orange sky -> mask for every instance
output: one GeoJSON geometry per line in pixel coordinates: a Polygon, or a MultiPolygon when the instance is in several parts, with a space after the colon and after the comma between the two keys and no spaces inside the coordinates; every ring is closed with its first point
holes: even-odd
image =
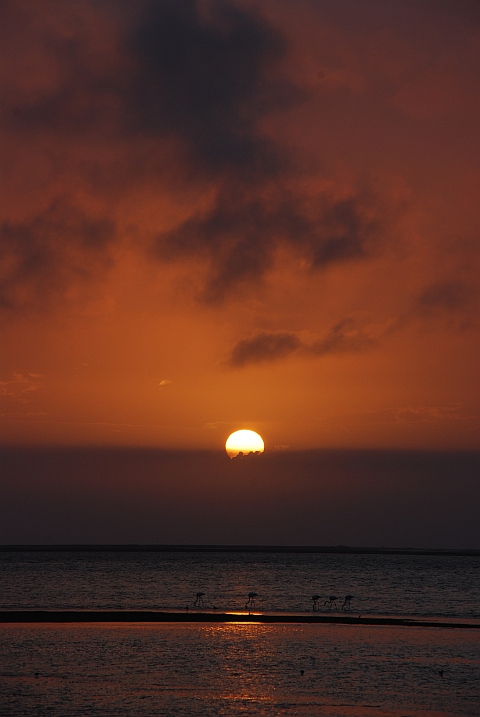
{"type": "Polygon", "coordinates": [[[410,2],[336,0],[218,3],[198,2],[15,2],[1,5],[2,162],[0,307],[2,324],[0,406],[3,444],[219,448],[233,429],[250,428],[261,432],[268,450],[334,447],[460,449],[479,447],[478,265],[480,213],[480,8],[470,0],[410,2]]]}

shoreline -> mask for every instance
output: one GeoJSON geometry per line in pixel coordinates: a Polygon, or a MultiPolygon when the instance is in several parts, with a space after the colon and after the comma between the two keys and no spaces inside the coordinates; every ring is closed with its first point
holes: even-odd
{"type": "Polygon", "coordinates": [[[420,619],[396,617],[358,617],[342,615],[247,613],[177,612],[125,610],[121,611],[101,610],[86,611],[68,610],[1,610],[0,615],[0,624],[24,623],[28,624],[63,623],[131,623],[135,622],[166,623],[247,623],[270,624],[330,624],[402,627],[431,627],[449,629],[480,629],[480,622],[459,622],[443,619],[420,619]]]}
{"type": "Polygon", "coordinates": [[[188,553],[309,553],[367,555],[407,555],[412,556],[419,555],[467,557],[480,557],[480,549],[454,549],[416,548],[356,547],[340,545],[336,546],[291,546],[259,545],[200,545],[110,544],[83,544],[43,545],[0,545],[0,553],[45,552],[137,552],[188,553]]]}

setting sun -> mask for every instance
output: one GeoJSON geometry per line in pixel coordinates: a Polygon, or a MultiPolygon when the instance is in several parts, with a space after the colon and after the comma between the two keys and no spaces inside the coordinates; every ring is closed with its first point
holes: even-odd
{"type": "Polygon", "coordinates": [[[232,459],[241,453],[245,455],[252,453],[263,453],[264,449],[264,441],[258,433],[250,430],[240,430],[231,434],[227,440],[225,446],[227,454],[232,459]]]}

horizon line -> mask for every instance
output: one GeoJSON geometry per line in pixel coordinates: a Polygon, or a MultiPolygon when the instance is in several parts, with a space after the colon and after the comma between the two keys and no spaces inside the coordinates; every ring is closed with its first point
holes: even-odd
{"type": "Polygon", "coordinates": [[[480,548],[422,548],[408,547],[400,548],[378,547],[363,547],[340,545],[330,546],[280,545],[208,544],[204,545],[188,544],[157,544],[117,543],[107,544],[85,543],[68,543],[66,544],[6,544],[0,545],[0,552],[189,552],[206,552],[239,553],[243,552],[274,553],[323,553],[346,554],[411,555],[468,556],[473,557],[480,556],[480,548]]]}

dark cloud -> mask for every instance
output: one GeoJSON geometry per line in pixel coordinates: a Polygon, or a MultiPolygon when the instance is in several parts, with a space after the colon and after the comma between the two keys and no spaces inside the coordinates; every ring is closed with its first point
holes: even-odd
{"type": "Polygon", "coordinates": [[[451,312],[462,311],[469,303],[474,293],[472,287],[459,280],[449,280],[451,281],[439,282],[427,287],[417,300],[417,309],[424,312],[446,311],[451,312]]]}
{"type": "MultiPolygon", "coordinates": [[[[168,172],[160,158],[162,142],[179,141],[179,152],[175,172],[181,175],[186,186],[202,177],[207,191],[214,191],[216,199],[208,211],[194,215],[168,232],[159,234],[154,241],[154,255],[160,261],[202,258],[208,266],[202,298],[208,302],[220,302],[244,283],[259,282],[272,266],[277,248],[285,242],[314,268],[368,257],[379,233],[381,209],[377,200],[357,191],[346,197],[326,192],[310,198],[299,186],[305,174],[300,161],[264,135],[259,128],[264,115],[300,101],[305,95],[282,76],[281,66],[288,53],[287,40],[257,12],[226,1],[201,3],[191,0],[155,0],[130,11],[129,21],[112,23],[105,50],[100,48],[90,25],[85,22],[66,35],[53,27],[40,31],[37,39],[57,69],[55,80],[38,92],[14,100],[4,118],[10,131],[37,135],[48,132],[57,138],[73,136],[95,142],[121,142],[120,146],[145,138],[159,141],[154,171],[165,181],[168,172]]],[[[99,182],[109,183],[119,202],[125,187],[142,181],[142,172],[151,179],[152,160],[134,151],[119,165],[124,181],[106,167],[108,159],[90,154],[82,175],[95,193],[99,182]]],[[[31,253],[27,251],[18,272],[41,275],[53,250],[50,242],[41,247],[37,232],[31,253]]],[[[101,10],[92,6],[93,17],[106,28],[107,5],[101,10]]]]}
{"type": "MultiPolygon", "coordinates": [[[[139,137],[166,138],[176,136],[184,142],[192,165],[207,174],[229,169],[271,173],[277,171],[281,151],[258,131],[258,120],[267,113],[290,105],[300,99],[301,92],[274,70],[286,54],[287,44],[283,36],[257,13],[239,8],[235,3],[222,0],[206,3],[189,0],[155,0],[138,4],[135,10],[87,3],[85,18],[79,10],[76,25],[69,19],[69,32],[65,32],[61,22],[39,29],[36,40],[42,48],[45,58],[55,69],[54,77],[36,92],[9,92],[2,120],[10,129],[73,136],[91,135],[129,139],[139,137]],[[103,49],[91,26],[92,18],[108,35],[103,49]]],[[[23,18],[15,17],[10,24],[19,24],[23,18]]]]}
{"type": "Polygon", "coordinates": [[[309,346],[307,351],[316,356],[322,356],[328,354],[363,351],[372,348],[378,343],[361,329],[357,327],[353,318],[347,317],[334,326],[325,337],[309,346]]]}
{"type": "Polygon", "coordinates": [[[32,80],[13,69],[5,84],[1,116],[4,127],[23,136],[53,136],[57,139],[111,136],[116,126],[121,124],[122,115],[121,106],[125,82],[125,70],[120,59],[112,60],[110,46],[119,42],[115,35],[118,31],[111,15],[109,24],[101,8],[78,7],[56,6],[53,2],[49,8],[53,15],[32,8],[30,13],[15,7],[10,18],[10,37],[2,39],[11,45],[11,36],[15,37],[20,45],[18,63],[22,69],[23,55],[36,53],[38,67],[31,66],[32,80]],[[89,24],[93,14],[94,22],[111,34],[102,48],[89,24]]]}
{"type": "Polygon", "coordinates": [[[74,281],[84,283],[109,266],[109,246],[115,235],[114,226],[109,220],[92,218],[81,209],[64,200],[58,200],[45,210],[28,221],[17,223],[4,222],[0,227],[0,263],[2,270],[0,281],[0,304],[2,308],[14,309],[33,304],[43,304],[53,297],[61,298],[74,281]]]}
{"type": "Polygon", "coordinates": [[[262,332],[249,339],[242,339],[234,346],[227,363],[232,367],[241,367],[250,364],[276,361],[298,352],[303,355],[320,357],[328,354],[351,353],[367,350],[375,346],[378,342],[372,338],[362,329],[358,328],[353,318],[347,317],[330,329],[323,338],[312,343],[302,342],[294,332],[262,332]]]}
{"type": "Polygon", "coordinates": [[[168,133],[180,135],[188,143],[191,156],[206,170],[234,169],[270,173],[278,168],[279,149],[259,134],[257,127],[260,117],[273,109],[286,106],[299,97],[299,93],[289,82],[269,78],[273,69],[286,54],[286,40],[258,15],[235,6],[230,2],[198,3],[193,0],[150,2],[130,42],[130,47],[135,63],[135,70],[127,99],[127,110],[131,131],[156,135],[168,133]]]}
{"type": "Polygon", "coordinates": [[[252,363],[271,362],[285,357],[297,351],[302,345],[302,343],[295,333],[284,332],[272,333],[266,332],[262,332],[250,339],[242,339],[235,346],[229,359],[229,365],[236,367],[241,367],[247,364],[252,363]]]}
{"type": "Polygon", "coordinates": [[[56,47],[56,55],[59,65],[63,65],[64,83],[58,91],[47,93],[43,96],[32,101],[18,102],[4,119],[5,126],[24,132],[40,132],[55,133],[57,137],[68,135],[81,136],[88,132],[98,133],[105,121],[108,104],[106,95],[109,81],[95,77],[81,60],[81,45],[73,43],[56,47]]]}
{"type": "Polygon", "coordinates": [[[257,124],[265,113],[299,99],[301,94],[285,81],[271,82],[272,73],[287,51],[285,39],[260,17],[223,2],[208,5],[208,10],[192,1],[152,3],[133,37],[131,46],[137,65],[133,94],[129,101],[133,130],[159,135],[169,131],[187,141],[191,160],[198,171],[214,171],[216,175],[216,200],[207,212],[194,215],[172,230],[159,234],[155,240],[154,253],[160,260],[202,256],[209,266],[203,298],[208,302],[219,302],[245,282],[259,281],[272,265],[276,249],[283,242],[294,248],[315,268],[367,257],[379,228],[379,207],[371,214],[368,197],[361,195],[337,198],[326,193],[313,199],[291,188],[302,171],[284,151],[259,133],[257,124]]]}
{"type": "Polygon", "coordinates": [[[260,280],[273,263],[275,252],[280,245],[286,245],[308,262],[313,269],[319,269],[335,263],[363,259],[371,256],[379,237],[381,208],[377,205],[372,213],[372,200],[359,193],[348,198],[337,199],[329,193],[320,194],[312,199],[286,188],[287,179],[281,177],[278,182],[250,186],[242,182],[225,182],[221,187],[213,207],[205,213],[191,217],[178,227],[157,236],[154,247],[155,254],[164,260],[194,256],[204,257],[209,262],[209,271],[203,298],[209,302],[220,301],[245,281],[260,280]]]}
{"type": "Polygon", "coordinates": [[[313,265],[317,267],[327,265],[334,262],[359,259],[367,257],[369,242],[374,234],[380,229],[380,223],[378,218],[369,217],[362,206],[361,197],[351,197],[346,199],[335,202],[330,206],[326,206],[321,220],[323,239],[318,246],[314,246],[313,265]]]}
{"type": "MultiPolygon", "coordinates": [[[[382,327],[375,327],[374,335],[358,324],[353,317],[346,317],[339,322],[319,340],[309,344],[303,343],[300,348],[303,354],[321,357],[328,354],[351,353],[367,351],[379,346],[387,337],[403,329],[413,321],[420,319],[426,324],[444,315],[458,315],[462,321],[462,328],[469,327],[468,316],[474,306],[474,301],[477,292],[471,284],[457,279],[447,281],[434,283],[425,289],[406,313],[402,314],[382,327]]],[[[253,352],[251,361],[255,360],[253,352]]]]}

